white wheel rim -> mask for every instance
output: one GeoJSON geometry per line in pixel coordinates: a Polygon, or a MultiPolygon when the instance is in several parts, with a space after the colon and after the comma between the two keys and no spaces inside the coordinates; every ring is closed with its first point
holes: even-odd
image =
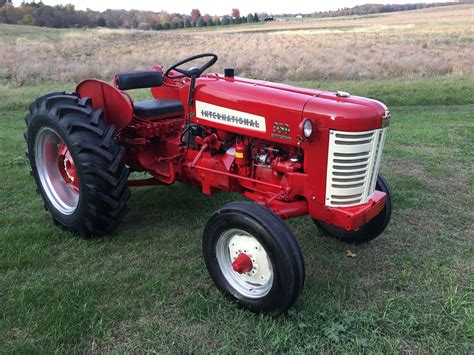
{"type": "Polygon", "coordinates": [[[238,229],[231,229],[221,234],[216,244],[216,256],[221,272],[228,283],[240,294],[248,298],[261,298],[268,294],[273,284],[273,269],[272,264],[265,249],[257,239],[245,231],[238,229]],[[252,261],[252,268],[249,272],[239,273],[234,271],[232,262],[242,253],[246,254],[252,261]]]}
{"type": "Polygon", "coordinates": [[[79,194],[72,190],[61,174],[58,165],[58,156],[59,146],[64,143],[57,133],[52,129],[48,127],[42,127],[36,136],[35,143],[35,161],[38,174],[43,189],[46,194],[48,199],[58,211],[65,215],[72,215],[78,206],[79,194]]]}

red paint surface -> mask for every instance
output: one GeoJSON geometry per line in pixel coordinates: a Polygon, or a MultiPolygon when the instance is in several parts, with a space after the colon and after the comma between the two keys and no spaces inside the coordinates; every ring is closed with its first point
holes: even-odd
{"type": "MultiPolygon", "coordinates": [[[[153,183],[170,184],[176,181],[202,186],[202,193],[212,194],[218,191],[234,191],[270,208],[284,218],[308,214],[313,218],[351,230],[356,229],[378,214],[384,207],[386,194],[378,191],[367,204],[346,208],[325,207],[326,173],[329,136],[329,129],[358,132],[381,128],[386,106],[374,100],[352,96],[344,97],[321,91],[240,78],[227,78],[213,73],[196,79],[195,100],[226,108],[265,117],[266,133],[196,118],[194,102],[188,109],[189,78],[171,80],[166,78],[163,86],[150,89],[155,99],[168,98],[181,99],[186,114],[143,118],[133,114],[133,104],[128,96],[110,84],[99,80],[89,79],[78,85],[77,91],[81,97],[92,97],[94,108],[103,108],[107,124],[115,124],[119,131],[116,138],[126,149],[125,161],[132,171],[145,171],[153,175],[153,180],[141,180],[129,185],[140,186],[153,183]],[[206,128],[206,138],[195,137],[198,149],[188,148],[181,144],[180,137],[186,123],[197,123],[206,128]],[[313,121],[314,132],[311,140],[302,140],[301,124],[303,119],[309,119],[313,121]],[[253,163],[252,154],[262,155],[265,151],[271,158],[271,164],[265,165],[253,163]],[[283,138],[273,132],[274,122],[287,125],[288,130],[283,138]],[[234,146],[224,148],[224,144],[233,140],[234,146]],[[294,156],[302,158],[296,162],[289,159],[294,156]],[[235,149],[232,154],[228,148],[235,149]]],[[[162,71],[161,66],[152,69],[162,71]]]]}

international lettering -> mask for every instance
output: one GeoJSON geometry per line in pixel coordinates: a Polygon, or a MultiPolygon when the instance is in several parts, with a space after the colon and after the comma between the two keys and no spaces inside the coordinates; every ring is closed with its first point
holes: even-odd
{"type": "Polygon", "coordinates": [[[229,115],[207,110],[201,110],[201,117],[206,118],[210,118],[221,121],[226,122],[230,122],[237,125],[252,128],[260,128],[260,124],[257,120],[229,115]]]}

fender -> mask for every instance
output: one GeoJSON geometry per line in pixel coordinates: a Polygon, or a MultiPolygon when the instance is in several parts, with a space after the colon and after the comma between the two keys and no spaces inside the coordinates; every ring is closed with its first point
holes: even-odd
{"type": "Polygon", "coordinates": [[[109,125],[115,125],[116,129],[120,130],[127,126],[133,117],[133,105],[131,100],[128,95],[118,89],[109,83],[98,79],[86,79],[78,84],[76,88],[76,93],[81,97],[90,97],[92,100],[92,105],[94,109],[102,109],[104,112],[104,116],[105,122],[109,125]]]}

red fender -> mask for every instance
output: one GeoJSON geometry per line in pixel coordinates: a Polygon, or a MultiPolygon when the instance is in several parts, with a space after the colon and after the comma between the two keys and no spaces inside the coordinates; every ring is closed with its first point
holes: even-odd
{"type": "Polygon", "coordinates": [[[87,79],[79,83],[76,89],[76,93],[81,97],[90,97],[92,100],[93,109],[103,109],[105,122],[109,125],[115,125],[118,131],[119,130],[126,127],[133,117],[133,104],[130,98],[124,93],[109,83],[98,79],[87,79]]]}

